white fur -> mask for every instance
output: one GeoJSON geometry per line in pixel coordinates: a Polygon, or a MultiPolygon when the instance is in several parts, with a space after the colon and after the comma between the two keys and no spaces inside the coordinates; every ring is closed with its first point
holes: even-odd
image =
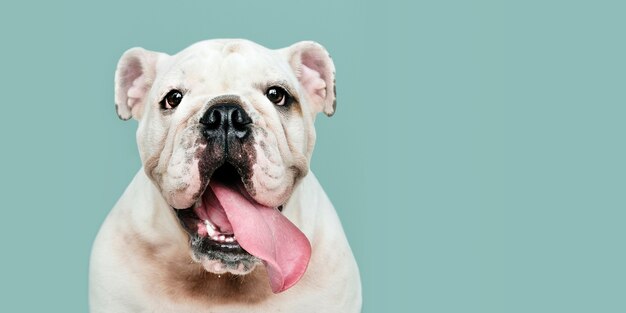
{"type": "MultiPolygon", "coordinates": [[[[126,260],[134,251],[119,252],[119,233],[128,228],[150,236],[155,242],[164,242],[172,249],[178,245],[183,249],[189,245],[170,214],[171,209],[141,169],[107,218],[96,239],[90,263],[90,305],[92,313],[109,312],[123,313],[128,312],[210,312],[214,313],[239,312],[297,312],[301,313],[338,312],[347,313],[360,312],[361,306],[360,280],[357,266],[334,208],[313,174],[309,173],[300,183],[285,207],[286,216],[309,238],[313,247],[313,254],[306,273],[295,286],[282,293],[273,295],[267,300],[257,305],[233,304],[204,307],[193,304],[181,305],[170,301],[160,294],[146,293],[138,274],[143,270],[126,260]]],[[[150,274],[158,277],[158,272],[150,274]]]]}
{"type": "Polygon", "coordinates": [[[94,244],[90,267],[90,312],[213,312],[361,312],[361,290],[358,268],[334,208],[315,177],[308,169],[315,140],[314,119],[317,112],[334,113],[334,66],[326,50],[317,43],[302,42],[281,50],[271,50],[246,40],[213,40],[198,43],[173,56],[137,48],[127,51],[120,60],[116,74],[116,101],[118,113],[122,119],[134,118],[138,120],[137,140],[143,165],[103,224],[94,244]],[[202,187],[197,154],[208,148],[194,140],[199,136],[198,122],[211,100],[222,95],[235,95],[242,99],[242,106],[253,120],[256,158],[249,187],[255,190],[254,199],[263,205],[274,206],[285,203],[283,212],[309,239],[313,252],[307,271],[300,281],[290,289],[253,304],[224,302],[177,301],[166,293],[172,288],[164,277],[173,261],[190,254],[188,238],[178,223],[172,207],[183,208],[191,206],[202,187]],[[300,101],[301,114],[284,117],[263,94],[261,84],[272,83],[290,84],[300,101]],[[157,103],[172,88],[185,90],[183,101],[176,110],[166,115],[157,103]],[[153,247],[153,254],[142,260],[139,242],[153,247]]]}

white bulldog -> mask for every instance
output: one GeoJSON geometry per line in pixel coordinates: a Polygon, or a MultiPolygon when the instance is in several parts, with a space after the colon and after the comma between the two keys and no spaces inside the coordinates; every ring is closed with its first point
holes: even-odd
{"type": "Polygon", "coordinates": [[[90,312],[238,312],[361,312],[361,288],[358,268],[334,208],[308,166],[316,138],[313,125],[317,112],[333,115],[335,108],[334,65],[326,50],[316,42],[301,42],[283,49],[271,50],[246,40],[210,40],[195,44],[173,56],[137,48],[129,49],[120,59],[115,76],[115,101],[119,118],[138,120],[137,141],[143,166],[105,220],[94,243],[90,267],[90,312]]]}

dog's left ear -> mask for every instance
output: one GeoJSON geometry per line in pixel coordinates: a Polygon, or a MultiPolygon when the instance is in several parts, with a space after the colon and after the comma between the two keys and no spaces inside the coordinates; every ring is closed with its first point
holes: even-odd
{"type": "Polygon", "coordinates": [[[323,112],[330,117],[334,114],[336,106],[335,71],[334,63],[326,49],[318,43],[311,41],[303,41],[295,44],[282,50],[286,57],[300,83],[304,88],[312,102],[316,112],[323,112]]]}

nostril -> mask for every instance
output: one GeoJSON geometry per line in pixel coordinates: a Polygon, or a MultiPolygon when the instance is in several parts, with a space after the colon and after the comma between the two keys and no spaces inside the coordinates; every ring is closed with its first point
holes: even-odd
{"type": "Polygon", "coordinates": [[[243,123],[243,119],[241,115],[239,110],[234,110],[232,117],[233,119],[234,124],[239,124],[243,123]]]}
{"type": "Polygon", "coordinates": [[[221,124],[221,117],[222,113],[217,110],[213,110],[208,116],[206,126],[212,129],[217,129],[221,124]]]}
{"type": "Polygon", "coordinates": [[[236,130],[241,130],[245,129],[246,125],[251,123],[251,121],[249,117],[245,116],[241,109],[236,108],[232,113],[231,116],[231,120],[234,128],[238,129],[236,130]]]}
{"type": "Polygon", "coordinates": [[[215,105],[209,108],[200,119],[199,121],[203,126],[203,135],[206,137],[224,136],[229,137],[233,136],[239,139],[243,139],[249,134],[250,130],[249,124],[253,121],[239,105],[227,103],[215,105]]]}
{"type": "Polygon", "coordinates": [[[216,130],[222,126],[222,112],[219,110],[212,109],[200,119],[200,123],[204,125],[207,129],[212,130],[216,130]]]}

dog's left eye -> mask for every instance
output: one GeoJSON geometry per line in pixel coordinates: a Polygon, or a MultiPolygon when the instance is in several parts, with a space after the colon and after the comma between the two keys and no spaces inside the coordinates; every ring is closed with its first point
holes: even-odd
{"type": "Polygon", "coordinates": [[[183,96],[182,92],[179,91],[174,89],[167,93],[165,97],[161,100],[160,104],[163,109],[172,109],[178,106],[182,100],[183,96]]]}
{"type": "Polygon", "coordinates": [[[289,94],[283,88],[276,86],[274,86],[269,88],[266,92],[266,96],[270,101],[276,105],[282,106],[288,103],[289,94]]]}

